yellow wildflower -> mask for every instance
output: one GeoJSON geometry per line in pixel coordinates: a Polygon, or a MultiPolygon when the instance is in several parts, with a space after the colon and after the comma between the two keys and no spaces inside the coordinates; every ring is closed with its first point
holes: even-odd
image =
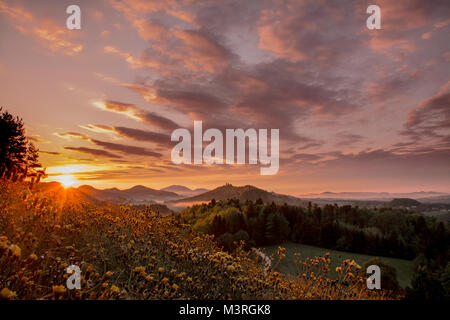
{"type": "Polygon", "coordinates": [[[29,257],[30,260],[35,261],[38,259],[37,255],[33,253],[33,255],[32,253],[29,257]]]}
{"type": "Polygon", "coordinates": [[[133,271],[135,273],[140,273],[145,272],[145,267],[141,267],[143,266],[139,267],[135,267],[133,271]]]}
{"type": "Polygon", "coordinates": [[[112,285],[110,289],[112,293],[119,293],[120,291],[120,290],[117,286],[113,285],[112,285]]]}
{"type": "Polygon", "coordinates": [[[16,297],[16,293],[13,291],[12,291],[5,287],[0,292],[0,298],[5,299],[14,299],[12,298],[16,297]]]}
{"type": "Polygon", "coordinates": [[[232,272],[235,270],[235,267],[231,265],[227,266],[226,270],[227,268],[227,271],[232,272]]]}
{"type": "Polygon", "coordinates": [[[13,256],[20,257],[21,253],[21,248],[18,246],[14,244],[9,247],[9,248],[11,251],[13,255],[13,256]]]}
{"type": "Polygon", "coordinates": [[[57,285],[59,286],[52,286],[52,290],[54,294],[55,293],[62,294],[66,292],[66,288],[62,285],[57,285]]]}

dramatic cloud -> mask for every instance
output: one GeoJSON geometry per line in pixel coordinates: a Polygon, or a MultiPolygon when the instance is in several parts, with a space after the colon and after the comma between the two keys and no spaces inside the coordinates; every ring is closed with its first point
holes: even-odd
{"type": "Polygon", "coordinates": [[[117,158],[121,158],[121,156],[117,155],[107,151],[98,149],[94,149],[85,147],[67,147],[67,146],[63,148],[67,150],[75,151],[100,157],[117,158]]]}
{"type": "Polygon", "coordinates": [[[402,70],[398,70],[394,75],[390,74],[383,77],[379,79],[375,82],[370,82],[367,87],[367,92],[370,98],[376,103],[382,103],[388,100],[395,99],[400,97],[404,94],[409,92],[416,85],[423,79],[423,73],[416,70],[412,71],[408,69],[407,71],[402,70]]]}
{"type": "MultiPolygon", "coordinates": [[[[445,0],[439,0],[432,2],[425,2],[420,0],[404,1],[392,1],[382,0],[376,2],[382,9],[382,29],[389,32],[370,32],[366,31],[367,36],[370,36],[369,44],[372,49],[391,58],[400,62],[405,56],[418,50],[419,46],[418,39],[422,28],[428,25],[436,25],[440,26],[443,22],[441,17],[446,17],[450,12],[448,4],[445,0]]],[[[422,39],[429,39],[432,33],[422,36],[422,39]]],[[[365,5],[360,3],[357,8],[361,8],[365,5]]]]}
{"type": "Polygon", "coordinates": [[[321,156],[314,154],[310,154],[298,153],[300,154],[296,154],[290,158],[292,159],[290,160],[307,161],[315,161],[321,159],[321,156]]]}
{"type": "Polygon", "coordinates": [[[130,139],[139,141],[143,141],[155,143],[159,145],[167,145],[171,142],[170,135],[161,133],[126,127],[112,127],[101,125],[86,125],[81,127],[94,132],[101,133],[114,133],[122,137],[130,139]]]}
{"type": "Polygon", "coordinates": [[[152,151],[148,149],[139,147],[126,145],[122,144],[108,142],[92,139],[91,138],[91,142],[96,145],[101,146],[106,149],[118,151],[127,154],[142,156],[160,157],[162,156],[160,153],[152,151]]]}
{"type": "Polygon", "coordinates": [[[356,47],[360,43],[362,38],[359,34],[361,23],[357,18],[351,2],[288,1],[286,5],[263,11],[260,17],[258,30],[259,34],[259,48],[269,51],[276,57],[285,59],[294,62],[312,60],[319,64],[327,65],[336,61],[339,57],[344,56],[346,51],[356,47]],[[341,21],[346,21],[345,25],[341,21]],[[337,29],[336,25],[341,25],[337,29]]]}
{"type": "Polygon", "coordinates": [[[113,128],[109,126],[101,125],[97,124],[95,125],[89,124],[87,125],[80,125],[81,128],[95,132],[100,133],[105,133],[112,132],[113,130],[113,128]]]}
{"type": "Polygon", "coordinates": [[[144,141],[156,143],[162,145],[168,145],[170,142],[170,136],[165,134],[158,133],[142,130],[125,127],[114,127],[113,129],[115,133],[127,138],[140,141],[144,141]]]}
{"type": "Polygon", "coordinates": [[[430,31],[423,33],[421,37],[426,40],[431,38],[435,32],[436,32],[440,29],[446,27],[450,24],[450,19],[446,19],[448,20],[444,20],[441,22],[435,23],[430,31]]]}
{"type": "Polygon", "coordinates": [[[61,154],[60,152],[56,152],[46,151],[39,150],[39,153],[43,154],[56,155],[61,155],[61,154]]]}
{"type": "Polygon", "coordinates": [[[435,96],[424,101],[419,106],[419,107],[410,111],[404,125],[405,129],[402,133],[417,140],[429,138],[442,138],[448,142],[450,139],[450,81],[443,86],[435,96]]]}
{"type": "Polygon", "coordinates": [[[104,48],[104,52],[109,54],[113,54],[117,55],[121,57],[129,64],[131,68],[135,69],[137,68],[141,68],[152,67],[157,68],[161,65],[157,62],[140,58],[134,56],[133,54],[124,52],[117,48],[112,46],[107,46],[104,48]]]}
{"type": "Polygon", "coordinates": [[[217,40],[211,35],[205,34],[200,31],[192,30],[175,30],[174,35],[184,43],[183,54],[178,56],[173,55],[173,58],[184,61],[186,67],[193,71],[200,71],[205,70],[211,73],[216,73],[225,69],[231,56],[230,52],[224,47],[219,44],[217,40]]]}
{"type": "Polygon", "coordinates": [[[75,43],[70,40],[75,36],[74,33],[69,30],[64,26],[58,25],[55,21],[48,19],[41,19],[36,17],[29,11],[20,7],[16,7],[8,4],[12,1],[0,1],[0,13],[4,13],[8,15],[17,30],[24,34],[33,36],[40,44],[54,52],[60,52],[69,56],[75,55],[79,53],[84,49],[82,44],[75,43]]]}
{"type": "MultiPolygon", "coordinates": [[[[1,52],[2,64],[0,75],[5,103],[20,111],[32,133],[38,133],[55,143],[49,154],[71,150],[105,158],[95,160],[114,167],[91,177],[124,183],[145,182],[146,175],[156,176],[159,184],[195,182],[212,188],[223,182],[254,184],[264,187],[278,185],[279,191],[292,192],[348,188],[430,188],[450,191],[448,170],[443,164],[450,147],[449,99],[450,49],[448,40],[450,8],[447,0],[374,1],[264,0],[187,1],[183,0],[130,0],[80,1],[83,11],[83,30],[69,33],[64,24],[64,15],[49,1],[38,4],[0,0],[0,13],[8,32],[1,34],[6,44],[1,52]],[[173,165],[170,161],[171,131],[183,127],[192,130],[193,120],[202,120],[204,129],[256,128],[280,129],[280,172],[274,177],[259,177],[252,166],[233,166],[173,165]],[[369,30],[366,26],[368,4],[380,5],[381,11],[381,30],[369,30]],[[64,147],[65,142],[48,135],[57,130],[56,136],[81,144],[64,147]],[[65,57],[49,57],[47,51],[75,56],[68,64],[65,57]],[[87,132],[74,132],[77,125],[87,132]],[[103,111],[90,107],[91,102],[103,111]]],[[[51,163],[58,163],[56,155],[47,157],[51,163]]]]}
{"type": "Polygon", "coordinates": [[[364,140],[364,137],[360,135],[347,132],[341,132],[336,135],[336,136],[338,139],[337,145],[341,146],[342,145],[351,145],[361,141],[364,140]]]}
{"type": "Polygon", "coordinates": [[[55,133],[56,136],[66,139],[76,138],[84,140],[91,140],[89,139],[91,138],[86,135],[75,132],[66,132],[64,133],[55,133]]]}
{"type": "MultiPolygon", "coordinates": [[[[299,155],[300,161],[288,161],[284,163],[285,172],[289,172],[295,168],[302,172],[301,176],[306,180],[320,175],[326,177],[328,190],[342,189],[339,185],[345,182],[347,191],[373,190],[373,186],[380,183],[385,187],[389,182],[391,190],[405,190],[404,184],[409,183],[416,186],[419,179],[423,186],[429,187],[446,188],[448,184],[448,178],[450,174],[448,163],[450,156],[450,148],[440,150],[416,151],[399,153],[387,150],[379,149],[354,153],[338,153],[326,158],[316,161],[307,155],[299,155]],[[349,179],[349,173],[354,177],[349,179]],[[401,180],[395,177],[402,176],[401,180]],[[369,183],[368,188],[364,183],[369,183]],[[440,176],[435,174],[439,172],[440,176]]],[[[320,183],[317,179],[311,183],[320,183]]],[[[285,178],[290,181],[296,178],[285,178]]]]}
{"type": "MultiPolygon", "coordinates": [[[[175,17],[181,22],[195,26],[195,14],[184,10],[182,1],[174,1],[169,3],[157,1],[151,3],[140,1],[110,1],[114,8],[125,15],[126,19],[137,29],[140,36],[145,40],[151,40],[153,44],[140,59],[136,59],[132,54],[125,53],[114,47],[106,47],[104,51],[119,55],[124,59],[134,68],[149,67],[167,71],[182,67],[189,71],[214,73],[222,71],[228,64],[228,60],[232,58],[231,52],[224,46],[219,43],[219,39],[204,29],[199,30],[191,29],[182,29],[178,27],[178,23],[170,27],[158,22],[158,18],[163,12],[165,16],[160,19],[166,20],[170,17],[175,17]],[[155,14],[155,19],[148,19],[148,14],[155,14]],[[160,57],[157,61],[152,57],[160,57]]],[[[191,2],[191,7],[196,7],[191,2]]],[[[198,5],[202,7],[203,3],[198,5]]]]}
{"type": "MultiPolygon", "coordinates": [[[[160,153],[152,151],[146,148],[121,144],[117,143],[113,143],[94,139],[82,134],[74,132],[68,132],[66,133],[56,133],[57,136],[64,138],[77,138],[88,141],[93,144],[104,148],[108,150],[112,150],[121,152],[127,154],[142,156],[149,156],[158,158],[162,156],[160,153]]],[[[86,152],[85,148],[81,149],[86,152]]],[[[127,131],[125,127],[125,131],[127,131]]]]}
{"type": "MultiPolygon", "coordinates": [[[[323,134],[307,133],[298,125],[310,122],[307,126],[325,129],[357,116],[362,118],[369,105],[387,106],[387,101],[399,103],[402,97],[427,77],[425,73],[404,63],[400,64],[398,59],[408,53],[413,53],[418,50],[416,42],[420,35],[420,28],[431,24],[434,32],[446,27],[444,12],[449,10],[441,0],[435,4],[379,2],[383,13],[383,28],[390,32],[371,32],[365,27],[366,5],[356,1],[342,3],[306,1],[288,1],[283,5],[270,1],[251,1],[247,3],[232,1],[233,10],[229,11],[217,4],[186,5],[176,0],[169,5],[161,3],[150,5],[136,1],[128,1],[113,6],[125,15],[143,39],[150,40],[149,46],[140,57],[140,61],[151,61],[153,71],[159,73],[159,78],[122,85],[139,94],[149,103],[172,108],[197,120],[203,120],[205,127],[264,127],[281,128],[281,141],[297,141],[304,148],[324,146],[326,140],[335,140],[338,146],[355,145],[362,140],[361,136],[352,132],[341,133],[324,139],[323,134]],[[258,40],[244,49],[237,47],[233,38],[244,27],[248,36],[258,40]],[[247,63],[247,55],[255,55],[256,51],[268,53],[260,63],[247,63]],[[175,11],[185,13],[183,22],[172,23],[165,16],[175,11]],[[387,65],[385,69],[376,69],[366,63],[387,65]],[[240,13],[246,12],[245,23],[240,13]],[[362,57],[367,57],[364,66],[362,57]]],[[[130,64],[136,64],[132,58],[122,55],[130,64]]],[[[115,108],[125,113],[132,109],[115,108]]]]}
{"type": "Polygon", "coordinates": [[[132,104],[128,104],[115,101],[105,100],[107,101],[98,102],[94,104],[104,110],[117,113],[123,114],[127,116],[136,120],[144,122],[148,124],[159,128],[165,130],[171,131],[180,127],[175,122],[171,120],[152,112],[145,111],[132,104]]]}

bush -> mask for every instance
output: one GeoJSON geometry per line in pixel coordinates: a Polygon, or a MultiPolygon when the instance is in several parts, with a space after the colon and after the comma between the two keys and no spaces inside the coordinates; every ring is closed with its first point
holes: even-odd
{"type": "Polygon", "coordinates": [[[397,279],[397,272],[395,268],[388,263],[382,261],[378,258],[373,258],[365,263],[360,271],[360,276],[367,278],[368,276],[366,273],[367,268],[371,265],[376,265],[380,267],[381,273],[381,288],[384,290],[388,290],[394,293],[398,293],[401,289],[397,279]]]}

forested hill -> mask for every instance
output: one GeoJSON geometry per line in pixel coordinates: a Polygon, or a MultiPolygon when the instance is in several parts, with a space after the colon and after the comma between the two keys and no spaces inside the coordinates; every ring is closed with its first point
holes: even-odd
{"type": "Polygon", "coordinates": [[[289,205],[306,206],[307,202],[295,197],[266,191],[250,185],[242,186],[234,186],[230,184],[226,184],[215,189],[196,196],[173,201],[174,203],[189,202],[208,202],[214,199],[217,200],[237,199],[240,201],[257,201],[259,198],[264,203],[269,203],[273,202],[281,205],[285,203],[289,205]]]}
{"type": "Polygon", "coordinates": [[[448,258],[448,242],[450,235],[446,226],[432,218],[398,209],[368,209],[349,206],[326,205],[322,208],[316,205],[310,205],[303,207],[248,201],[242,202],[236,199],[213,201],[207,204],[195,205],[183,211],[179,218],[185,223],[190,223],[198,231],[212,234],[227,247],[232,248],[232,241],[245,240],[252,246],[262,246],[278,244],[288,240],[300,243],[338,250],[380,256],[387,256],[412,260],[422,253],[429,259],[433,259],[437,256],[444,260],[448,258]]]}

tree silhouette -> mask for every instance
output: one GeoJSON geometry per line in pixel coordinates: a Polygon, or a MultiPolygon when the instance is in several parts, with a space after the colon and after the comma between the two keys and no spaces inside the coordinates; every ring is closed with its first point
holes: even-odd
{"type": "Polygon", "coordinates": [[[14,181],[23,180],[28,177],[32,177],[32,182],[39,181],[40,177],[45,176],[45,170],[38,170],[41,166],[38,160],[39,157],[38,150],[33,143],[28,140],[25,134],[25,130],[23,120],[17,116],[15,117],[7,111],[0,107],[0,177],[10,179],[14,181]]]}

